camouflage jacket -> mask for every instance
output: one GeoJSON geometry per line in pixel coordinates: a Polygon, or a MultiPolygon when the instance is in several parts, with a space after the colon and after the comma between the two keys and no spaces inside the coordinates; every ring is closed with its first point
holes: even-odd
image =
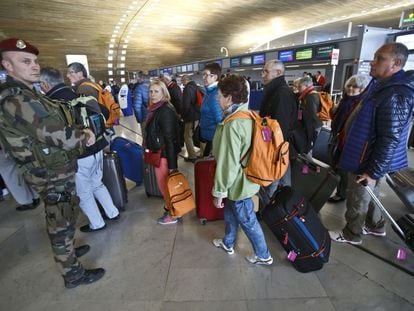
{"type": "Polygon", "coordinates": [[[88,138],[80,129],[68,124],[62,113],[45,98],[40,96],[23,84],[13,79],[8,77],[5,85],[0,86],[0,141],[4,150],[13,157],[19,166],[24,179],[39,192],[63,185],[67,182],[73,183],[76,170],[76,158],[82,151],[88,138]]]}

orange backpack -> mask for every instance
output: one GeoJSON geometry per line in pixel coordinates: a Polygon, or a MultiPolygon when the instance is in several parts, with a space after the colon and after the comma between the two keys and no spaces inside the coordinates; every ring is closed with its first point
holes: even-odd
{"type": "Polygon", "coordinates": [[[91,82],[85,82],[80,85],[87,85],[92,87],[98,91],[98,102],[109,110],[109,117],[106,121],[106,127],[108,128],[113,126],[116,124],[120,117],[120,108],[119,104],[116,103],[111,93],[111,92],[108,91],[104,89],[98,84],[91,82]]]}
{"type": "Polygon", "coordinates": [[[258,113],[250,110],[248,111],[239,111],[233,114],[224,120],[224,124],[236,119],[250,119],[254,121],[254,124],[251,144],[246,154],[239,160],[244,172],[249,180],[266,187],[274,181],[283,177],[289,165],[289,143],[285,141],[279,123],[275,120],[268,117],[260,117],[258,113]],[[250,154],[246,164],[244,164],[248,154],[250,154]]]}
{"type": "Polygon", "coordinates": [[[329,93],[321,91],[322,92],[317,92],[319,96],[320,102],[320,110],[317,115],[320,120],[323,121],[327,121],[331,120],[331,114],[330,112],[333,106],[333,101],[331,96],[329,93]]]}
{"type": "Polygon", "coordinates": [[[171,216],[176,217],[180,217],[194,209],[195,209],[196,205],[193,194],[188,182],[187,178],[180,172],[176,172],[169,175],[167,181],[167,189],[166,202],[171,216]]]}

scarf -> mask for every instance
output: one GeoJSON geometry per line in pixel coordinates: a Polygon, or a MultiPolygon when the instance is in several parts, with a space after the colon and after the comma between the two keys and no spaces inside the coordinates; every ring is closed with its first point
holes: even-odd
{"type": "Polygon", "coordinates": [[[314,86],[312,85],[310,86],[309,86],[300,94],[299,99],[300,100],[301,100],[308,94],[313,91],[314,91],[314,86]]]}
{"type": "Polygon", "coordinates": [[[148,122],[152,119],[155,112],[155,111],[163,106],[167,103],[165,100],[162,100],[156,103],[152,103],[149,108],[148,111],[148,113],[146,121],[148,122]]]}

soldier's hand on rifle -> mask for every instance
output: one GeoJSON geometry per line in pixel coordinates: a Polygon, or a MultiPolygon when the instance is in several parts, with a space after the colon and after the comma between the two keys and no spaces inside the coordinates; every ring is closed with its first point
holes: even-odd
{"type": "Polygon", "coordinates": [[[96,138],[94,134],[90,129],[86,128],[83,131],[87,136],[88,137],[86,145],[87,147],[91,146],[96,143],[96,138]]]}

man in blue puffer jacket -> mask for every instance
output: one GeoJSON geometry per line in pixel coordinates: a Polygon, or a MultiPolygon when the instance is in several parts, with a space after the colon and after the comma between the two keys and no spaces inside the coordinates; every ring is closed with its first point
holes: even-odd
{"type": "Polygon", "coordinates": [[[367,89],[367,93],[349,116],[345,124],[342,138],[343,150],[338,166],[349,172],[347,195],[347,210],[345,216],[347,223],[342,232],[330,232],[331,238],[335,241],[358,245],[362,243],[362,236],[368,234],[376,236],[385,236],[385,222],[380,211],[371,200],[369,195],[360,183],[365,180],[375,193],[379,193],[380,180],[385,174],[398,171],[408,166],[406,146],[407,137],[414,104],[414,71],[405,72],[403,68],[408,57],[408,49],[404,44],[394,42],[385,44],[376,51],[374,59],[371,63],[371,75],[373,79],[367,89]]]}

